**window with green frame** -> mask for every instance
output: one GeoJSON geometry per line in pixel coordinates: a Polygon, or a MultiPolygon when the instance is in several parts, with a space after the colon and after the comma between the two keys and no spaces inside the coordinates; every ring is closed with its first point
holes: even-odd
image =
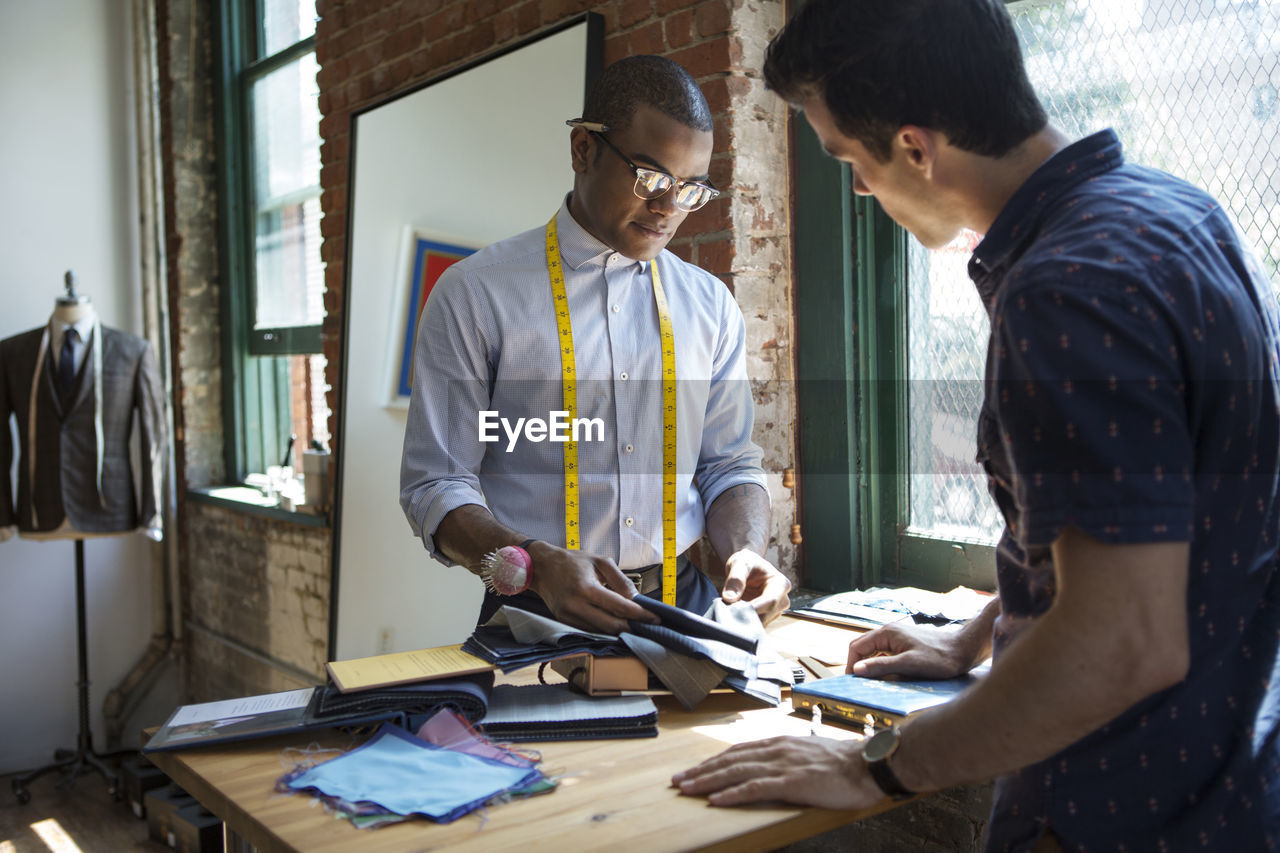
{"type": "MultiPolygon", "coordinates": [[[[888,584],[944,589],[960,584],[990,589],[995,585],[994,548],[1003,526],[973,456],[987,340],[987,319],[966,272],[967,259],[980,237],[967,232],[946,248],[929,252],[886,217],[874,200],[853,196],[847,167],[826,158],[803,119],[796,123],[796,253],[799,392],[806,585],[821,590],[888,584]]],[[[1076,138],[1110,126],[1118,130],[1130,160],[1166,170],[1205,188],[1223,202],[1274,276],[1280,265],[1280,153],[1273,144],[1280,121],[1275,69],[1280,66],[1280,0],[1023,0],[1007,3],[1023,44],[1029,75],[1055,124],[1076,138]]]]}
{"type": "Polygon", "coordinates": [[[314,0],[220,0],[218,7],[219,114],[218,127],[223,323],[224,408],[227,476],[240,481],[280,464],[312,442],[328,443],[323,358],[321,351],[324,281],[320,249],[320,146],[314,0]]]}

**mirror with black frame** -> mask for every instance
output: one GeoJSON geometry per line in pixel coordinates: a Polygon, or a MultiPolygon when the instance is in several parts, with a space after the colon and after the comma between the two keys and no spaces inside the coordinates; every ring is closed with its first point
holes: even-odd
{"type": "Polygon", "coordinates": [[[589,12],[363,110],[352,117],[344,323],[338,425],[329,654],[331,661],[460,642],[472,631],[481,601],[482,582],[460,567],[446,567],[430,557],[405,520],[398,501],[400,458],[406,422],[414,327],[427,291],[445,265],[469,252],[545,222],[572,186],[566,118],[580,115],[587,88],[602,65],[603,28],[601,16],[589,12]]]}

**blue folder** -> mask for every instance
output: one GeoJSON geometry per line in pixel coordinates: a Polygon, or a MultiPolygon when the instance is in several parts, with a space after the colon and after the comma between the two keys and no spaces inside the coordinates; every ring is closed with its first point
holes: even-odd
{"type": "Polygon", "coordinates": [[[795,685],[792,689],[792,706],[795,711],[811,711],[815,705],[820,707],[824,720],[846,722],[861,726],[884,727],[904,720],[910,715],[952,700],[978,679],[971,675],[948,680],[896,680],[876,679],[846,674],[795,685]]]}

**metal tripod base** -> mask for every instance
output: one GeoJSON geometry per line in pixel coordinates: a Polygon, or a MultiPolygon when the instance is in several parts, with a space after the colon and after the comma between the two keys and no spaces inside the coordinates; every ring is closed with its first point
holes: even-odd
{"type": "Polygon", "coordinates": [[[31,800],[28,785],[36,779],[55,770],[61,770],[65,776],[57,785],[64,788],[80,775],[93,770],[102,775],[113,798],[119,799],[121,795],[117,773],[106,765],[103,759],[109,756],[97,754],[93,749],[89,718],[88,671],[86,635],[84,564],[84,541],[75,539],[78,655],[79,679],[78,683],[80,726],[76,750],[56,749],[53,763],[14,777],[11,782],[13,791],[19,803],[25,804],[31,800]]]}
{"type": "Polygon", "coordinates": [[[79,776],[92,770],[102,775],[108,786],[108,792],[115,800],[121,797],[117,773],[103,761],[104,757],[90,750],[86,751],[59,749],[54,754],[55,762],[24,774],[14,777],[11,783],[14,794],[20,804],[25,804],[30,801],[31,795],[28,787],[33,781],[46,774],[56,770],[61,770],[65,777],[57,783],[58,787],[67,787],[79,776]]]}

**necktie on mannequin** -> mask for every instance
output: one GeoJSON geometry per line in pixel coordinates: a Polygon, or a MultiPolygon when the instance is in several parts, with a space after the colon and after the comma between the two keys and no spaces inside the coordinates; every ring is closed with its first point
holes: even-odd
{"type": "Polygon", "coordinates": [[[75,351],[79,338],[78,332],[73,328],[68,328],[63,337],[58,366],[58,389],[64,406],[70,402],[76,374],[75,363],[75,351]]]}

